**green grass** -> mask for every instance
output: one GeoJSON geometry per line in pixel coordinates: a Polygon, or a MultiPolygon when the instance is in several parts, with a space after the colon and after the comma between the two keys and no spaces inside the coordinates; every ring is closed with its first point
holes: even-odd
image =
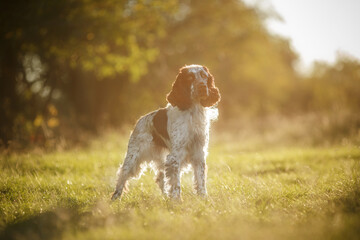
{"type": "Polygon", "coordinates": [[[39,150],[24,154],[0,154],[0,239],[170,239],[360,239],[360,148],[353,146],[346,146],[315,148],[282,148],[255,150],[244,150],[237,142],[212,144],[208,160],[208,199],[204,200],[195,195],[192,188],[192,173],[185,174],[182,179],[182,203],[175,203],[162,196],[153,179],[155,175],[149,170],[141,179],[130,182],[130,191],[123,196],[122,200],[113,203],[109,201],[116,179],[115,173],[125,151],[127,138],[113,135],[108,138],[94,143],[89,148],[47,153],[39,150]]]}

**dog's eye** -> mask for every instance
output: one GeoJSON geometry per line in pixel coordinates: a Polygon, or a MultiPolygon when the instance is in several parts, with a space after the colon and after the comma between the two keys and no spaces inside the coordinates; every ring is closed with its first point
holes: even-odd
{"type": "Polygon", "coordinates": [[[206,78],[207,76],[204,72],[200,72],[201,77],[206,78]]]}

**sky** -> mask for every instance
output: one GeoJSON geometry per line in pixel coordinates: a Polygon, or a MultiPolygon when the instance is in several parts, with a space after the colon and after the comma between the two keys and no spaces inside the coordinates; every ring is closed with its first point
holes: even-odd
{"type": "Polygon", "coordinates": [[[333,63],[336,59],[337,54],[346,54],[360,59],[360,0],[244,0],[250,4],[255,4],[264,9],[277,12],[281,16],[282,20],[270,19],[267,23],[269,30],[286,37],[290,39],[294,50],[300,55],[300,67],[304,70],[310,68],[312,62],[318,60],[333,63]]]}

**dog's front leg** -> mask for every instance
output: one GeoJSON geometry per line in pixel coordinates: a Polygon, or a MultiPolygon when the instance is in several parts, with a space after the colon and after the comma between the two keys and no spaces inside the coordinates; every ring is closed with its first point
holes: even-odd
{"type": "Polygon", "coordinates": [[[202,151],[198,151],[196,155],[195,153],[192,160],[192,164],[194,171],[194,181],[195,189],[198,195],[204,197],[208,196],[207,195],[206,182],[206,172],[207,170],[205,153],[202,151]]]}
{"type": "Polygon", "coordinates": [[[186,156],[185,151],[183,150],[174,150],[167,156],[165,166],[165,175],[167,183],[169,187],[168,193],[169,197],[175,200],[181,200],[181,193],[180,176],[181,178],[180,168],[181,164],[184,160],[186,156]]]}

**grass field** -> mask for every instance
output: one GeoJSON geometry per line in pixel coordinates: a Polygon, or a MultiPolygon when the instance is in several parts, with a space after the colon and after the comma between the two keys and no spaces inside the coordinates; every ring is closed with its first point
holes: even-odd
{"type": "Polygon", "coordinates": [[[162,196],[153,179],[154,175],[150,170],[139,180],[131,181],[130,191],[123,196],[122,201],[109,202],[114,187],[116,170],[125,152],[127,137],[112,135],[105,139],[99,140],[86,148],[46,153],[40,150],[19,154],[0,154],[0,239],[307,239],[360,239],[360,148],[353,145],[315,148],[283,147],[244,150],[239,142],[220,142],[211,144],[208,160],[208,199],[204,200],[194,195],[192,187],[192,173],[185,174],[182,179],[182,203],[175,203],[162,196]]]}

